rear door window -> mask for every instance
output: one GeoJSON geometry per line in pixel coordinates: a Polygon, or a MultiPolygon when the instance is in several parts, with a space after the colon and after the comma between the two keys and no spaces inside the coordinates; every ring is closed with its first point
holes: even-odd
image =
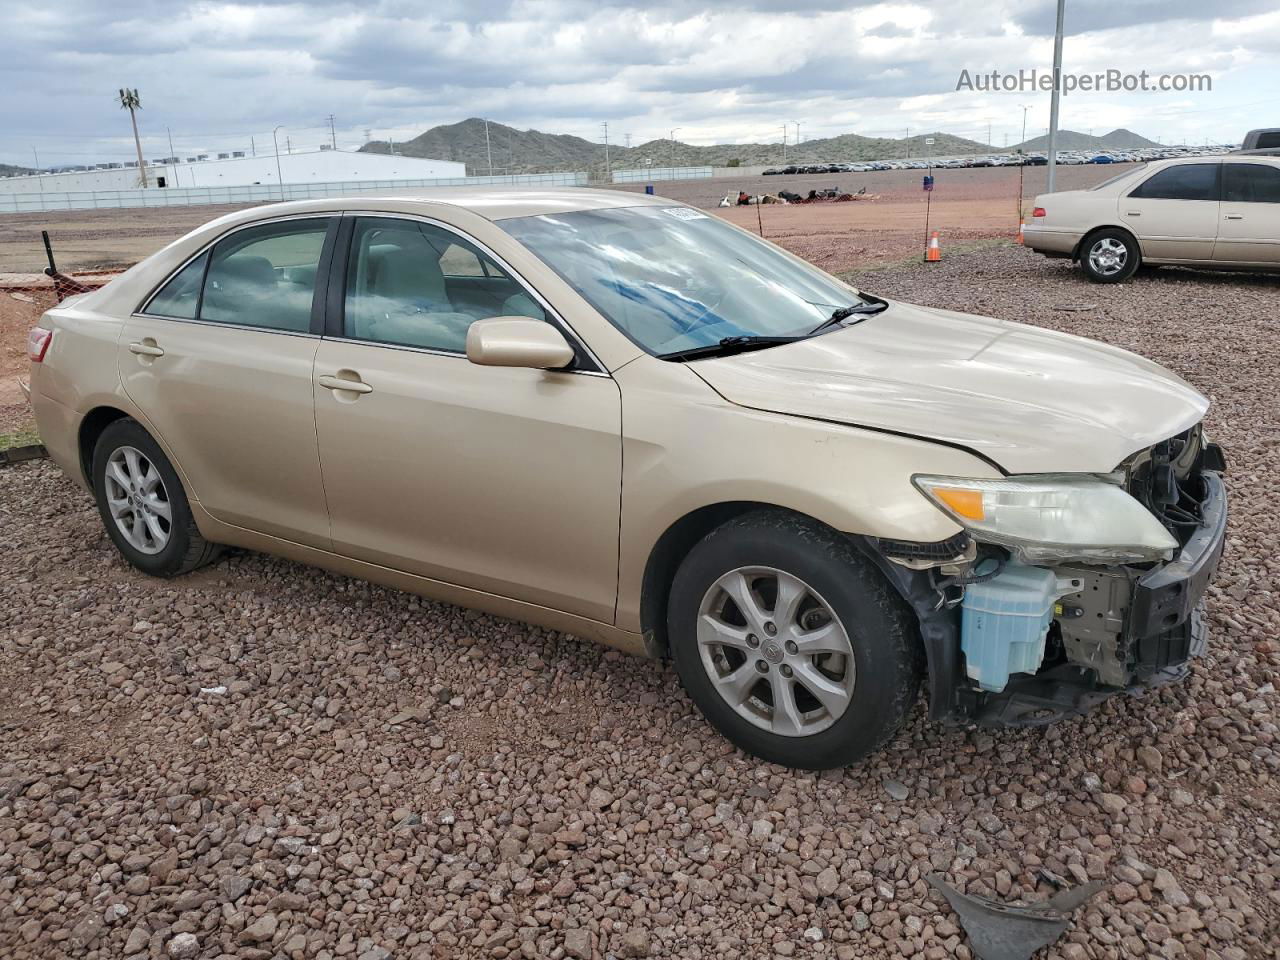
{"type": "Polygon", "coordinates": [[[270,223],[241,230],[218,242],[213,248],[199,313],[199,320],[299,333],[310,331],[312,307],[318,269],[329,223],[328,217],[270,223]]]}
{"type": "Polygon", "coordinates": [[[1280,203],[1280,168],[1262,164],[1228,163],[1224,168],[1223,199],[1230,202],[1263,203],[1280,203]]]}
{"type": "Polygon", "coordinates": [[[191,320],[195,319],[199,303],[199,297],[209,253],[205,252],[190,262],[175,275],[155,294],[142,312],[154,316],[176,319],[191,320]]]}
{"type": "Polygon", "coordinates": [[[1156,173],[1141,184],[1128,195],[1134,198],[1215,201],[1219,199],[1219,175],[1222,165],[1216,164],[1185,164],[1168,167],[1156,173]]]}

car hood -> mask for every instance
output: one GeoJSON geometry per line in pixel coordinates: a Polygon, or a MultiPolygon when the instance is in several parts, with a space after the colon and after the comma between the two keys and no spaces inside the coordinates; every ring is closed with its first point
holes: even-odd
{"type": "Polygon", "coordinates": [[[1133,353],[1087,339],[1007,321],[892,302],[884,312],[841,330],[778,347],[689,363],[690,367],[729,402],[752,408],[923,437],[972,449],[1010,472],[1110,472],[1130,454],[1189,428],[1203,417],[1209,402],[1179,376],[1133,353]]]}

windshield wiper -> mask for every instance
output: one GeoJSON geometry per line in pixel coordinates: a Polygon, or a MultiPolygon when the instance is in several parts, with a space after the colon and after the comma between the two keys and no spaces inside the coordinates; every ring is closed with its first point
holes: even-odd
{"type": "Polygon", "coordinates": [[[721,338],[717,343],[705,345],[658,355],[659,359],[674,361],[684,361],[716,356],[724,356],[785,343],[790,343],[805,338],[797,336],[738,335],[721,338]]]}
{"type": "Polygon", "coordinates": [[[878,314],[888,307],[888,303],[884,301],[871,301],[836,309],[826,320],[809,332],[808,336],[814,336],[834,327],[843,326],[845,321],[854,316],[869,316],[878,314]]]}

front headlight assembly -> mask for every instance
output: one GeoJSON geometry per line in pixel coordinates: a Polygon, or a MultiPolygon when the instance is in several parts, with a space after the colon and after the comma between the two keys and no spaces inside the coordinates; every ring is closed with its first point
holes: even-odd
{"type": "Polygon", "coordinates": [[[1110,564],[1170,560],[1179,543],[1152,513],[1115,483],[1095,475],[1049,474],[1023,476],[994,480],[915,475],[912,482],[925,496],[967,530],[975,540],[1007,547],[1026,564],[1078,561],[1110,564]]]}

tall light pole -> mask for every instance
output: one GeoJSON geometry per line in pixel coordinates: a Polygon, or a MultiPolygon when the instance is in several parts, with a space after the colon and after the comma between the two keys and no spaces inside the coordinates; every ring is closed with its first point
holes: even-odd
{"type": "Polygon", "coordinates": [[[1054,192],[1056,165],[1056,145],[1058,128],[1064,28],[1065,0],[1057,0],[1057,12],[1054,48],[1053,83],[1051,94],[1051,110],[1047,149],[1047,192],[1054,192]]]}
{"type": "Polygon", "coordinates": [[[487,118],[483,120],[485,132],[486,148],[489,176],[493,177],[493,167],[491,147],[489,131],[489,121],[487,118]]]}
{"type": "MultiPolygon", "coordinates": [[[[168,138],[170,159],[171,158],[175,157],[173,142],[170,128],[166,125],[166,133],[168,138]]],[[[173,166],[174,182],[173,186],[178,188],[177,177],[178,168],[175,162],[173,166]]],[[[194,184],[194,173],[192,177],[194,184]]]]}
{"type": "Polygon", "coordinates": [[[796,127],[796,137],[795,141],[796,145],[799,145],[801,141],[800,128],[800,121],[793,120],[792,122],[796,127]]]}
{"type": "Polygon", "coordinates": [[[272,132],[276,163],[280,196],[282,201],[284,198],[283,182],[277,133],[284,125],[277,125],[272,132]]]}
{"type": "Polygon", "coordinates": [[[606,182],[611,182],[611,168],[609,152],[608,125],[608,121],[602,122],[603,132],[603,139],[605,150],[606,182]]]}
{"type": "Polygon", "coordinates": [[[674,179],[675,161],[675,132],[682,128],[677,127],[670,130],[670,141],[671,145],[670,150],[670,166],[672,179],[674,179]]]}
{"type": "Polygon", "coordinates": [[[786,152],[787,138],[788,124],[784,123],[782,126],[783,137],[782,138],[782,162],[784,166],[786,163],[786,152]]]}

